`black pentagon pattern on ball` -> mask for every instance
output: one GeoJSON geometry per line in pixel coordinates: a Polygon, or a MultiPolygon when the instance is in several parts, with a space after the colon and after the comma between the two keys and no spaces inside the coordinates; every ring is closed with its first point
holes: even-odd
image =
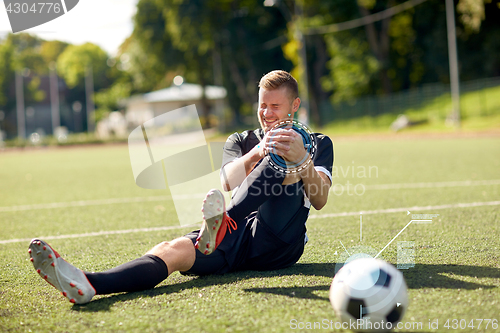
{"type": "Polygon", "coordinates": [[[380,269],[379,272],[378,278],[375,284],[376,285],[387,287],[389,286],[391,279],[391,275],[390,275],[385,271],[382,269],[380,269]]]}
{"type": "Polygon", "coordinates": [[[365,303],[363,299],[350,298],[347,307],[347,312],[355,318],[357,319],[361,319],[361,305],[364,310],[366,307],[365,303]]]}
{"type": "Polygon", "coordinates": [[[399,307],[396,305],[386,317],[386,320],[389,322],[393,323],[393,324],[399,321],[403,312],[403,307],[400,305],[399,307]]]}

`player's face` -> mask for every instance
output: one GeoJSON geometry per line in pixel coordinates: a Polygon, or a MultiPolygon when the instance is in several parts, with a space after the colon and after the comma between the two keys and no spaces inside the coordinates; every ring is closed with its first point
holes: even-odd
{"type": "Polygon", "coordinates": [[[259,90],[258,120],[262,128],[266,133],[269,130],[281,120],[289,119],[293,119],[294,114],[300,105],[300,99],[298,98],[292,100],[289,95],[287,88],[283,87],[278,89],[268,90],[261,88],[259,90]]]}

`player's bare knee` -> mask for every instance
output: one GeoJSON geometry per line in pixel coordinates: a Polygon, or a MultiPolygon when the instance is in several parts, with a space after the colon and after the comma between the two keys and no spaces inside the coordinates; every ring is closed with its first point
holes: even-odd
{"type": "Polygon", "coordinates": [[[181,237],[173,240],[174,241],[168,242],[168,246],[171,251],[179,252],[183,252],[190,251],[195,248],[191,240],[185,237],[181,237]]]}
{"type": "Polygon", "coordinates": [[[152,250],[148,252],[156,255],[161,254],[161,255],[169,253],[171,254],[176,253],[181,253],[187,251],[189,251],[191,247],[195,248],[192,243],[189,239],[182,237],[183,238],[178,238],[171,241],[164,241],[156,245],[152,250]]]}
{"type": "Polygon", "coordinates": [[[152,254],[162,258],[162,256],[169,252],[170,242],[166,241],[165,241],[156,245],[150,250],[146,253],[148,254],[152,254]]]}

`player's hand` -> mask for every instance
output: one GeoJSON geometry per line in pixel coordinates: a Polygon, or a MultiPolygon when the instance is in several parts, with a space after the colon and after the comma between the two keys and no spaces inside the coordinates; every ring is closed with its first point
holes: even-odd
{"type": "Polygon", "coordinates": [[[306,155],[307,153],[303,145],[302,137],[295,130],[291,129],[278,129],[273,131],[269,131],[268,134],[270,133],[269,139],[265,145],[265,151],[276,154],[284,158],[288,162],[292,164],[297,164],[301,162],[306,160],[307,156],[306,155]]]}
{"type": "Polygon", "coordinates": [[[252,149],[254,154],[258,156],[259,160],[265,157],[267,154],[272,153],[271,149],[269,149],[269,145],[267,144],[273,139],[271,138],[277,135],[277,131],[281,130],[279,129],[275,129],[267,132],[259,144],[258,144],[252,149]]]}

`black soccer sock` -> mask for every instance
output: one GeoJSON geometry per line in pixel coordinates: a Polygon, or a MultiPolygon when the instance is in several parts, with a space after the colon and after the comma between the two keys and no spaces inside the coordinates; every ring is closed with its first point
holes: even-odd
{"type": "Polygon", "coordinates": [[[153,288],[159,283],[168,277],[168,269],[166,263],[160,258],[150,253],[139,258],[104,272],[94,273],[84,272],[90,282],[96,291],[96,294],[109,294],[113,293],[141,291],[153,288]]]}

